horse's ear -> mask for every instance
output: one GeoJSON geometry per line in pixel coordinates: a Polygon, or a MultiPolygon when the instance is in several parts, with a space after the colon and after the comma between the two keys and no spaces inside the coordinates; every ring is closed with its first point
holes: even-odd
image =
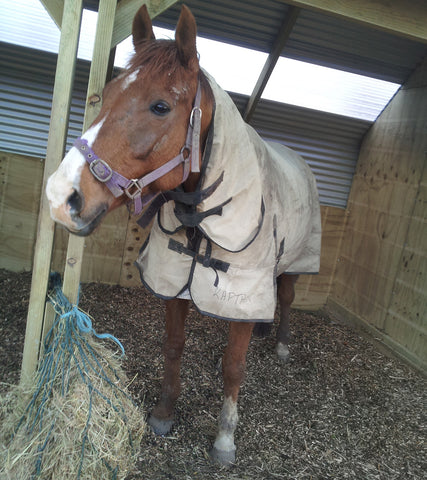
{"type": "Polygon", "coordinates": [[[194,70],[198,68],[198,64],[196,44],[196,39],[197,31],[196,20],[187,6],[182,5],[181,11],[175,34],[175,38],[181,62],[185,66],[194,70]]]}
{"type": "Polygon", "coordinates": [[[132,31],[133,43],[136,50],[138,46],[141,42],[149,40],[155,40],[155,38],[152,27],[152,23],[146,6],[144,3],[137,12],[133,20],[132,31]]]}

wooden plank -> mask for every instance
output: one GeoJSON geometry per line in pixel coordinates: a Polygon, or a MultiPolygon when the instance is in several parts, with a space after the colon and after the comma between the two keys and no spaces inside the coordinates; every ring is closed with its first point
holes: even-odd
{"type": "Polygon", "coordinates": [[[130,217],[127,227],[125,247],[123,253],[123,260],[120,279],[120,285],[128,287],[137,286],[141,285],[139,272],[137,268],[134,264],[138,256],[138,253],[148,236],[151,229],[151,223],[146,229],[142,229],[136,222],[136,217],[130,217]]]}
{"type": "MultiPolygon", "coordinates": [[[[349,261],[340,257],[334,281],[334,287],[332,295],[333,299],[341,304],[347,309],[364,318],[375,327],[380,329],[384,329],[384,322],[389,300],[393,286],[393,277],[388,277],[359,266],[356,262],[349,261]]],[[[396,249],[397,254],[400,251],[396,249]]]]}
{"type": "Polygon", "coordinates": [[[412,79],[396,95],[370,130],[363,142],[348,204],[348,220],[335,279],[334,298],[345,306],[379,328],[384,328],[384,323],[392,295],[394,282],[399,269],[399,260],[405,243],[425,159],[424,155],[427,148],[425,133],[427,129],[427,100],[426,89],[419,74],[424,71],[424,82],[427,74],[426,66],[422,64],[414,75],[418,79],[415,85],[412,79]]]}
{"type": "Polygon", "coordinates": [[[82,9],[82,0],[65,0],[61,34],[52,103],[52,110],[45,165],[37,236],[34,259],[32,280],[21,373],[21,381],[25,382],[31,378],[36,368],[42,331],[46,297],[50,268],[54,231],[54,224],[50,216],[48,201],[44,193],[47,180],[57,167],[63,155],[68,125],[68,120],[75,67],[82,9]]]}
{"type": "Polygon", "coordinates": [[[244,115],[243,116],[246,122],[250,121],[257,105],[279,58],[287,42],[299,15],[301,9],[294,7],[290,7],[284,20],[280,28],[278,35],[270,52],[246,106],[244,115]]]}
{"type": "Polygon", "coordinates": [[[19,219],[19,213],[28,214],[37,216],[43,175],[43,164],[40,158],[26,156],[8,153],[0,153],[0,174],[2,178],[1,190],[0,228],[3,230],[3,215],[11,214],[17,216],[16,221],[16,225],[23,228],[28,228],[28,225],[21,225],[19,219]]]}
{"type": "Polygon", "coordinates": [[[331,290],[341,242],[344,230],[346,212],[342,209],[334,207],[329,207],[321,206],[322,226],[322,236],[321,259],[320,270],[318,275],[301,275],[296,285],[296,297],[293,306],[295,308],[307,310],[317,310],[325,305],[331,290]]]}
{"type": "Polygon", "coordinates": [[[427,234],[427,210],[425,206],[427,202],[427,167],[425,163],[423,173],[423,177],[420,184],[399,265],[398,273],[393,288],[393,293],[384,326],[385,333],[396,342],[400,343],[427,364],[427,234]]]}
{"type": "Polygon", "coordinates": [[[108,214],[104,222],[100,226],[94,234],[86,238],[84,262],[82,269],[82,281],[100,281],[111,284],[119,284],[125,247],[126,232],[129,214],[124,206],[108,214]]]}
{"type": "Polygon", "coordinates": [[[425,179],[427,140],[425,133],[427,129],[427,60],[425,60],[407,83],[396,95],[372,127],[363,142],[348,204],[348,217],[332,292],[331,299],[370,325],[374,331],[381,331],[384,336],[384,341],[408,355],[421,361],[419,356],[422,349],[427,350],[425,330],[427,330],[426,294],[427,288],[425,276],[426,260],[426,244],[425,179]]]}
{"type": "Polygon", "coordinates": [[[0,212],[0,268],[16,271],[31,270],[32,265],[34,245],[37,228],[37,218],[43,172],[43,164],[40,158],[36,158],[9,153],[0,153],[0,175],[2,179],[0,186],[1,197],[0,212]]]}
{"type": "Polygon", "coordinates": [[[427,2],[424,0],[396,0],[390,1],[374,0],[278,0],[285,3],[306,9],[310,9],[318,11],[322,13],[336,16],[347,20],[356,22],[374,28],[422,42],[427,43],[427,2]]]}
{"type": "Polygon", "coordinates": [[[357,176],[354,180],[354,188],[358,188],[358,201],[353,200],[349,205],[349,215],[346,227],[346,231],[336,272],[334,293],[336,300],[340,301],[345,307],[366,318],[374,325],[379,328],[383,328],[386,312],[388,307],[401,252],[405,241],[407,226],[410,218],[414,195],[414,188],[402,182],[392,183],[386,187],[378,188],[377,184],[365,189],[366,182],[359,182],[357,176]]]}
{"type": "MultiPolygon", "coordinates": [[[[102,91],[105,85],[110,56],[110,47],[113,30],[116,6],[116,0],[105,0],[100,3],[93,55],[93,60],[91,66],[89,80],[83,130],[84,131],[93,123],[101,108],[101,102],[94,104],[89,102],[89,98],[94,95],[102,96],[102,91]]],[[[64,274],[63,291],[71,303],[77,302],[83,258],[83,254],[85,239],[74,235],[70,235],[67,253],[66,266],[64,274]]]]}
{"type": "MultiPolygon", "coordinates": [[[[423,326],[419,326],[413,323],[407,315],[403,316],[396,312],[390,309],[388,313],[387,322],[384,334],[396,344],[400,345],[408,351],[410,351],[414,357],[427,365],[427,329],[423,326]]],[[[425,307],[424,308],[424,315],[426,314],[425,307]]]]}
{"type": "Polygon", "coordinates": [[[64,0],[40,0],[40,1],[48,13],[59,29],[61,29],[63,15],[64,5],[64,0]]]}
{"type": "Polygon", "coordinates": [[[330,297],[329,296],[325,310],[328,315],[332,316],[339,322],[347,325],[359,332],[385,354],[403,361],[419,371],[425,376],[427,371],[427,362],[422,359],[380,330],[377,329],[369,323],[362,317],[347,309],[330,297]]]}
{"type": "MultiPolygon", "coordinates": [[[[96,230],[93,234],[85,238],[84,245],[84,260],[81,269],[81,282],[99,282],[111,284],[118,284],[120,280],[121,266],[125,244],[125,238],[128,220],[127,212],[122,207],[108,214],[105,220],[96,230]]],[[[64,271],[66,254],[68,246],[69,235],[64,229],[58,228],[55,237],[55,245],[52,263],[52,269],[56,271],[64,271]]]]}
{"type": "Polygon", "coordinates": [[[111,49],[128,37],[131,33],[133,19],[136,13],[143,3],[146,3],[150,17],[153,18],[169,8],[169,7],[177,2],[177,0],[146,0],[145,2],[141,2],[141,0],[122,0],[118,3],[111,46],[111,49]]]}

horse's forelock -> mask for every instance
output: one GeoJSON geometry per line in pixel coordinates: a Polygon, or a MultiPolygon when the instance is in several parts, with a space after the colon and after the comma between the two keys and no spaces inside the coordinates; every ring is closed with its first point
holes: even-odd
{"type": "Polygon", "coordinates": [[[147,75],[156,76],[160,74],[165,73],[172,75],[179,73],[179,71],[186,69],[182,65],[180,61],[178,49],[174,40],[159,40],[144,42],[137,46],[136,51],[129,63],[129,69],[133,70],[144,66],[144,71],[147,75]]]}

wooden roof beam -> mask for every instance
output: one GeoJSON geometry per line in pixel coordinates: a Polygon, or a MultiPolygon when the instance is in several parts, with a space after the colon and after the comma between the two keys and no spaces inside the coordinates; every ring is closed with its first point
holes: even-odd
{"type": "MultiPolygon", "coordinates": [[[[117,4],[111,48],[113,48],[130,35],[131,33],[133,17],[142,4],[142,0],[122,0],[117,4]]],[[[61,30],[64,0],[40,0],[46,10],[59,29],[61,30]]],[[[157,16],[174,4],[178,0],[145,0],[151,19],[157,16]]]]}
{"type": "Polygon", "coordinates": [[[61,29],[62,21],[64,6],[64,0],[40,0],[40,1],[52,19],[59,29],[61,29]]]}
{"type": "MultiPolygon", "coordinates": [[[[117,6],[111,48],[115,47],[118,44],[125,39],[131,34],[133,18],[137,11],[141,6],[143,2],[140,0],[121,0],[117,6]]],[[[157,16],[177,2],[177,0],[145,0],[150,17],[153,18],[157,16]]]]}
{"type": "Polygon", "coordinates": [[[289,37],[299,15],[300,9],[295,7],[290,7],[288,12],[283,22],[278,35],[275,41],[272,49],[266,61],[252,93],[248,101],[243,118],[245,121],[249,122],[252,117],[253,113],[278,60],[289,37]]]}
{"type": "Polygon", "coordinates": [[[427,43],[427,2],[424,0],[396,0],[390,1],[376,0],[278,0],[288,4],[293,5],[301,8],[315,10],[327,14],[336,16],[347,20],[356,22],[374,28],[421,42],[427,43]]]}

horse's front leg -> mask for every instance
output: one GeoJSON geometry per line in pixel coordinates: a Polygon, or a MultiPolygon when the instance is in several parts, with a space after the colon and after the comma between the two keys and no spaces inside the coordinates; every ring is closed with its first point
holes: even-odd
{"type": "Polygon", "coordinates": [[[185,331],[184,333],[185,322],[189,309],[189,300],[176,299],[166,301],[166,327],[163,351],[164,355],[164,375],[162,385],[160,400],[154,408],[148,422],[156,434],[165,435],[171,430],[174,418],[174,407],[181,390],[180,373],[181,359],[185,341],[185,331]]]}
{"type": "Polygon", "coordinates": [[[237,406],[237,400],[241,384],[244,378],[246,362],[246,355],[252,332],[255,323],[239,322],[230,322],[228,346],[227,346],[223,357],[222,366],[224,385],[224,401],[219,420],[219,429],[211,454],[212,459],[224,465],[229,465],[235,462],[235,453],[236,449],[234,441],[234,432],[236,428],[238,419],[237,406]]]}

